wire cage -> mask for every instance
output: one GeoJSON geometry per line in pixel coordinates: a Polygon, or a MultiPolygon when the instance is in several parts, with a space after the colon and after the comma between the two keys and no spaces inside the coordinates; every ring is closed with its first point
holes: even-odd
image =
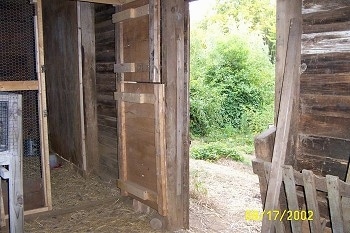
{"type": "MultiPolygon", "coordinates": [[[[0,0],[0,82],[13,82],[38,81],[36,69],[36,47],[35,24],[35,6],[28,0],[0,0]]],[[[43,185],[42,146],[39,112],[39,90],[17,90],[11,91],[11,93],[21,94],[23,98],[23,146],[23,172],[24,194],[25,210],[43,207],[45,204],[43,185]]],[[[0,141],[0,151],[6,147],[6,141],[1,136],[0,141]]],[[[0,103],[0,109],[6,109],[6,103],[0,103]]],[[[3,181],[3,186],[6,186],[3,181]]]]}

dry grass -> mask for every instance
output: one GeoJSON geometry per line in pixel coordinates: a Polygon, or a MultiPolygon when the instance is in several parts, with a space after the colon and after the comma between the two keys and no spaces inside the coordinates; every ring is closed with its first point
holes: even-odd
{"type": "MultiPolygon", "coordinates": [[[[149,222],[151,217],[145,214],[135,213],[129,200],[121,197],[115,183],[105,183],[97,177],[92,176],[84,179],[67,163],[61,168],[52,170],[52,176],[53,212],[26,219],[25,226],[25,232],[31,233],[52,232],[58,233],[69,232],[126,232],[137,233],[158,232],[151,229],[149,222]]],[[[190,187],[190,229],[182,232],[196,233],[213,232],[237,232],[241,233],[260,232],[260,223],[244,221],[245,210],[261,208],[259,192],[258,179],[252,172],[251,167],[240,163],[229,161],[220,161],[220,165],[203,161],[191,160],[190,165],[191,174],[190,187]]]]}

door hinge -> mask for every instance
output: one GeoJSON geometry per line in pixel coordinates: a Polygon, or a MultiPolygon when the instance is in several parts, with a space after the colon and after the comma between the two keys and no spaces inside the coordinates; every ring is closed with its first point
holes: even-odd
{"type": "Polygon", "coordinates": [[[46,69],[45,65],[42,65],[41,68],[40,72],[41,70],[41,73],[45,73],[46,69]]]}
{"type": "Polygon", "coordinates": [[[43,111],[43,116],[46,117],[48,116],[48,111],[46,110],[43,111]]]}

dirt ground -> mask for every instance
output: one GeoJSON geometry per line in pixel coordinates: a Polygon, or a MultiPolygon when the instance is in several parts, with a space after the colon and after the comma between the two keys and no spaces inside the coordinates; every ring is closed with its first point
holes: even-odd
{"type": "MultiPolygon", "coordinates": [[[[91,177],[84,179],[78,174],[74,170],[68,163],[61,168],[52,170],[52,178],[53,210],[52,212],[26,217],[25,226],[25,232],[63,232],[156,232],[160,232],[151,229],[149,222],[152,216],[134,212],[131,202],[128,198],[121,198],[114,182],[103,182],[97,177],[91,177]]],[[[257,176],[253,174],[251,166],[242,163],[226,160],[213,163],[197,160],[190,160],[191,179],[190,198],[190,229],[182,232],[234,232],[241,233],[260,232],[260,223],[245,221],[245,210],[260,210],[261,206],[258,181],[257,176]]]]}

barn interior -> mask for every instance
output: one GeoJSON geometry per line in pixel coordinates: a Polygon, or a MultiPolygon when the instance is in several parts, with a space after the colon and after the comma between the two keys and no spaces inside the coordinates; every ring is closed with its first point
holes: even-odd
{"type": "MultiPolygon", "coordinates": [[[[49,161],[49,148],[73,164],[76,171],[87,178],[90,174],[97,174],[106,181],[118,182],[123,194],[151,207],[164,217],[169,229],[188,228],[188,80],[188,2],[178,0],[154,1],[139,0],[135,1],[100,0],[85,2],[62,0],[43,1],[13,0],[2,0],[0,4],[0,47],[0,90],[23,94],[24,201],[27,214],[50,210],[52,206],[49,161]],[[144,156],[145,151],[155,157],[144,156]],[[119,132],[116,125],[123,126],[119,132]]],[[[288,123],[291,129],[287,138],[288,152],[284,163],[291,165],[297,170],[308,169],[321,176],[330,175],[338,176],[342,181],[348,181],[349,143],[350,136],[348,131],[349,87],[349,32],[350,6],[347,0],[328,1],[322,0],[287,1],[277,0],[276,123],[285,99],[285,80],[294,79],[292,114],[288,123]],[[300,34],[289,40],[290,22],[293,18],[301,21],[300,34]],[[296,51],[292,60],[286,59],[288,45],[293,39],[296,51]],[[291,76],[284,76],[287,66],[292,68],[291,76]],[[299,74],[300,64],[303,70],[299,74]]],[[[256,139],[256,157],[270,163],[273,159],[276,129],[272,129],[256,139]]],[[[267,186],[263,170],[254,169],[261,179],[261,195],[265,201],[267,186]]],[[[320,203],[322,216],[330,220],[325,198],[320,203]]],[[[2,180],[2,191],[7,189],[7,183],[2,180]]],[[[4,195],[4,203],[8,198],[4,195]]]]}
{"type": "MultiPolygon", "coordinates": [[[[81,176],[87,178],[97,175],[104,181],[118,185],[123,196],[133,197],[135,208],[149,212],[151,207],[158,212],[157,216],[170,230],[188,226],[188,149],[188,116],[187,35],[184,29],[188,23],[188,3],[170,1],[162,9],[158,0],[116,1],[107,0],[86,2],[62,0],[47,1],[5,0],[0,3],[1,18],[1,36],[0,69],[1,73],[0,90],[23,94],[24,129],[23,136],[24,160],[24,197],[25,215],[47,211],[53,208],[55,187],[51,187],[49,156],[55,152],[64,162],[72,165],[81,176]],[[167,34],[160,43],[160,36],[161,27],[167,34]],[[161,14],[166,15],[161,22],[161,14]],[[165,113],[169,120],[165,121],[165,113]]],[[[3,190],[7,187],[3,180],[3,190]]],[[[3,201],[7,202],[6,194],[3,201]]]]}

